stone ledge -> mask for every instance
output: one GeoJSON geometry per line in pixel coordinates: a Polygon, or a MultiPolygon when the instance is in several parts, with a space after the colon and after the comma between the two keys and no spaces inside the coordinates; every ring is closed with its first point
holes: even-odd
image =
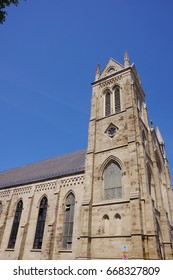
{"type": "Polygon", "coordinates": [[[68,250],[62,249],[57,252],[62,253],[72,253],[72,250],[70,250],[66,249],[68,250]]]}
{"type": "Polygon", "coordinates": [[[118,199],[114,200],[110,201],[111,200],[107,201],[103,201],[98,203],[94,203],[93,202],[92,207],[103,206],[112,205],[126,203],[130,203],[130,200],[127,200],[118,199]]]}
{"type": "Polygon", "coordinates": [[[42,252],[42,250],[40,249],[31,249],[30,252],[42,252]]]}

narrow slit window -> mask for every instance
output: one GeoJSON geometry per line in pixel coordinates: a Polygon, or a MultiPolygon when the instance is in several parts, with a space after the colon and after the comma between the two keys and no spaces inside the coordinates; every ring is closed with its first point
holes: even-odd
{"type": "Polygon", "coordinates": [[[74,218],[75,199],[74,195],[71,193],[67,196],[66,201],[65,207],[64,224],[63,232],[62,245],[63,249],[71,249],[72,247],[73,228],[74,218]]]}
{"type": "Polygon", "coordinates": [[[111,113],[111,96],[110,92],[107,92],[105,95],[105,116],[109,116],[111,113]]]}
{"type": "Polygon", "coordinates": [[[15,246],[17,235],[19,227],[22,211],[23,207],[23,203],[22,200],[20,200],[17,205],[14,218],[12,227],[10,236],[8,244],[8,248],[13,249],[15,246]]]}
{"type": "Polygon", "coordinates": [[[117,113],[121,111],[121,107],[120,96],[120,89],[117,85],[114,90],[115,100],[115,113],[117,113]]]}
{"type": "Polygon", "coordinates": [[[33,248],[36,249],[40,249],[42,248],[42,244],[43,240],[44,230],[46,218],[48,202],[47,197],[44,196],[41,201],[40,204],[38,216],[36,230],[34,243],[33,248]]]}

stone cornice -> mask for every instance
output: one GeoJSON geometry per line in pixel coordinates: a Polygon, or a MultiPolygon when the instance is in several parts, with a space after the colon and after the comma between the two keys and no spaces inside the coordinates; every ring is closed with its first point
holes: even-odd
{"type": "Polygon", "coordinates": [[[105,77],[93,82],[93,83],[90,84],[93,85],[99,84],[102,86],[100,87],[106,86],[105,82],[109,82],[111,79],[112,83],[119,80],[123,77],[122,76],[121,74],[124,72],[126,72],[132,69],[133,68],[129,67],[128,68],[120,70],[121,71],[116,71],[118,72],[111,74],[113,75],[105,76],[105,77]],[[115,78],[118,79],[118,80],[114,80],[115,78]]]}

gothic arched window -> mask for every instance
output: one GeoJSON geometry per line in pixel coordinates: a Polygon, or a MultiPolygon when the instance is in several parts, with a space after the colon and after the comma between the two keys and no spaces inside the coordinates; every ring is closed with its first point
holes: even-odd
{"type": "Polygon", "coordinates": [[[64,225],[63,232],[62,245],[63,249],[71,249],[72,245],[73,228],[74,218],[75,199],[75,198],[73,194],[74,193],[69,193],[69,194],[66,199],[65,208],[64,225]]]}
{"type": "Polygon", "coordinates": [[[17,205],[14,218],[12,227],[10,236],[8,244],[8,248],[13,249],[15,246],[15,244],[17,236],[19,226],[22,212],[23,206],[23,202],[24,201],[20,200],[17,205]]]}
{"type": "Polygon", "coordinates": [[[40,204],[38,216],[36,230],[34,243],[33,248],[36,249],[41,249],[43,240],[44,229],[45,225],[47,211],[48,201],[46,196],[44,196],[41,201],[40,204]]]}
{"type": "Polygon", "coordinates": [[[156,217],[156,224],[157,240],[157,248],[160,260],[161,259],[165,259],[164,254],[163,246],[163,242],[161,230],[159,223],[156,217]]]}
{"type": "Polygon", "coordinates": [[[109,116],[111,113],[111,94],[108,90],[105,95],[105,116],[109,116]]]}
{"type": "Polygon", "coordinates": [[[108,200],[122,197],[122,174],[121,169],[117,163],[113,162],[112,162],[105,168],[104,175],[104,196],[105,200],[108,200]]]}
{"type": "Polygon", "coordinates": [[[114,90],[114,94],[115,106],[115,113],[117,113],[121,111],[121,107],[120,96],[120,90],[119,86],[115,86],[114,90]]]}
{"type": "Polygon", "coordinates": [[[150,196],[151,194],[151,172],[149,167],[147,165],[147,173],[148,185],[148,189],[150,196]]]}
{"type": "Polygon", "coordinates": [[[115,223],[115,234],[116,234],[120,235],[122,231],[122,221],[121,217],[119,213],[116,213],[115,217],[114,215],[115,223]]]}
{"type": "Polygon", "coordinates": [[[102,233],[108,235],[109,233],[109,216],[106,214],[105,214],[102,219],[102,233]]]}

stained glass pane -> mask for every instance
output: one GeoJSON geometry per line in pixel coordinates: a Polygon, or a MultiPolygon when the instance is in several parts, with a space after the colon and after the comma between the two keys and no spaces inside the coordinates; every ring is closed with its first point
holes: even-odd
{"type": "Polygon", "coordinates": [[[12,227],[10,236],[8,246],[8,248],[12,248],[11,249],[15,247],[16,240],[19,226],[21,216],[23,207],[23,203],[22,200],[20,200],[17,205],[15,214],[12,227]]]}
{"type": "Polygon", "coordinates": [[[105,116],[109,116],[111,113],[111,99],[110,92],[107,92],[105,96],[105,116]]]}
{"type": "Polygon", "coordinates": [[[120,112],[121,108],[120,99],[120,92],[119,87],[116,87],[114,92],[115,94],[115,113],[120,112]]]}
{"type": "Polygon", "coordinates": [[[42,197],[44,198],[41,200],[38,216],[37,225],[36,230],[34,243],[33,248],[36,249],[41,249],[43,240],[44,231],[45,223],[46,219],[47,209],[48,202],[46,197],[42,197]]]}
{"type": "Polygon", "coordinates": [[[66,204],[64,220],[63,236],[62,241],[62,245],[64,249],[71,249],[72,244],[73,226],[74,216],[75,198],[73,194],[71,192],[66,199],[66,204]]]}
{"type": "Polygon", "coordinates": [[[109,164],[105,170],[104,175],[104,187],[105,199],[108,200],[116,198],[121,198],[122,196],[122,177],[121,170],[119,166],[113,162],[109,164]]]}

